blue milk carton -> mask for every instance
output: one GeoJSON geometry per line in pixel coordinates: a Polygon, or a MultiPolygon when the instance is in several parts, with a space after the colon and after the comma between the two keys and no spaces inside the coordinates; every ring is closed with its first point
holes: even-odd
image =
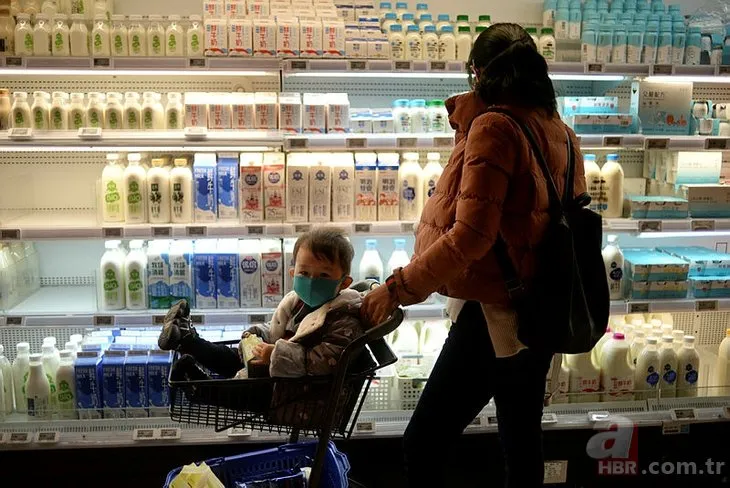
{"type": "Polygon", "coordinates": [[[170,269],[171,273],[169,290],[171,304],[176,302],[181,299],[186,299],[192,308],[195,304],[195,299],[193,277],[193,242],[189,240],[174,241],[170,249],[169,257],[170,269]]]}
{"type": "Polygon", "coordinates": [[[125,417],[124,409],[125,405],[124,366],[126,355],[125,350],[109,350],[103,354],[102,365],[102,397],[104,408],[104,418],[120,418],[125,417]]]}
{"type": "Polygon", "coordinates": [[[195,189],[194,194],[194,218],[195,222],[215,222],[217,218],[217,206],[218,202],[217,187],[216,162],[216,155],[211,153],[199,153],[195,155],[193,169],[193,177],[195,189]]]}
{"type": "Polygon", "coordinates": [[[217,308],[222,309],[239,308],[240,303],[238,239],[220,239],[218,243],[216,262],[217,292],[217,308]]]}
{"type": "Polygon", "coordinates": [[[170,390],[168,380],[172,363],[172,357],[169,351],[151,350],[148,358],[147,369],[147,373],[148,395],[150,411],[150,416],[161,416],[165,417],[169,415],[168,408],[170,404],[170,390]]]}
{"type": "Polygon", "coordinates": [[[196,308],[207,309],[212,309],[217,308],[217,242],[214,240],[199,240],[195,242],[195,251],[193,260],[194,270],[195,294],[195,304],[196,308]]]}
{"type": "Polygon", "coordinates": [[[148,351],[144,350],[132,350],[127,353],[127,358],[124,367],[124,382],[126,413],[127,417],[148,417],[149,396],[148,389],[148,351]]]}
{"type": "Polygon", "coordinates": [[[170,306],[170,273],[169,252],[170,240],[156,240],[150,242],[147,253],[147,281],[149,304],[150,308],[155,309],[168,309],[170,306]]]}
{"type": "Polygon", "coordinates": [[[80,419],[98,419],[102,418],[102,375],[101,360],[99,352],[93,351],[82,351],[77,354],[77,358],[74,365],[75,377],[77,407],[80,419]]]}
{"type": "Polygon", "coordinates": [[[238,219],[239,174],[239,158],[238,153],[223,153],[218,155],[217,175],[218,197],[218,219],[233,220],[238,219]]]}

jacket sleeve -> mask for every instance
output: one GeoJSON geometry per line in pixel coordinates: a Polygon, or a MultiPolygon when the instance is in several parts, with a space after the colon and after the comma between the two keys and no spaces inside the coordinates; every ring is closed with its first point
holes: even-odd
{"type": "Polygon", "coordinates": [[[271,356],[270,371],[270,377],[299,377],[309,375],[326,375],[333,374],[343,351],[345,347],[362,334],[362,327],[359,319],[351,315],[344,315],[332,323],[323,334],[321,342],[312,347],[306,347],[299,343],[283,339],[277,341],[271,356]]]}
{"type": "Polygon", "coordinates": [[[395,271],[396,287],[395,291],[399,302],[404,305],[419,303],[441,287],[455,278],[471,263],[485,256],[494,244],[501,226],[502,206],[507,193],[509,180],[513,174],[521,145],[518,138],[519,128],[501,114],[491,113],[482,116],[475,120],[467,137],[461,183],[456,209],[456,219],[453,227],[407,266],[395,271]]]}
{"type": "Polygon", "coordinates": [[[586,182],[583,155],[580,149],[580,143],[573,130],[568,128],[569,137],[571,137],[571,142],[575,156],[574,192],[576,196],[586,192],[587,188],[586,182]]]}

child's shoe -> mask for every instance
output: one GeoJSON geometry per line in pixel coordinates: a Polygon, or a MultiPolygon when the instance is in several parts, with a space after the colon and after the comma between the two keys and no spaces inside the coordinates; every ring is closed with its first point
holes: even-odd
{"type": "Polygon", "coordinates": [[[166,315],[161,333],[158,339],[158,346],[163,350],[176,350],[183,339],[191,335],[197,338],[197,332],[192,324],[190,320],[190,309],[186,300],[180,300],[172,306],[166,315]]]}

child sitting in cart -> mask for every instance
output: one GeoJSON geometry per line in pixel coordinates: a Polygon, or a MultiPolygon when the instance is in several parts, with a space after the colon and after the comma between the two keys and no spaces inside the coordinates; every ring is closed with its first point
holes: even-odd
{"type": "Polygon", "coordinates": [[[247,356],[243,351],[250,335],[259,336],[264,341],[253,347],[254,360],[248,364],[261,368],[268,370],[268,376],[293,378],[311,375],[326,375],[333,374],[345,347],[364,333],[359,311],[362,295],[349,287],[353,280],[350,274],[354,251],[343,230],[328,228],[317,228],[301,235],[297,240],[293,252],[294,267],[288,271],[293,278],[293,291],[285,296],[275,311],[269,324],[252,326],[245,332],[237,349],[221,344],[210,343],[199,336],[189,320],[190,308],[185,300],[176,303],[167,314],[158,342],[159,347],[164,350],[177,350],[181,356],[173,367],[171,378],[177,381],[205,380],[211,378],[197,364],[201,365],[215,374],[225,378],[254,376],[245,369],[247,356]]]}

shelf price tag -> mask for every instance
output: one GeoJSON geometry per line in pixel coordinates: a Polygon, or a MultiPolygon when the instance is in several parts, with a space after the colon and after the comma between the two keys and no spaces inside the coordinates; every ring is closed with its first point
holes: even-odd
{"type": "Polygon", "coordinates": [[[155,429],[151,428],[138,428],[133,431],[132,439],[135,441],[147,441],[154,440],[156,436],[155,429]]]}
{"type": "Polygon", "coordinates": [[[101,139],[102,135],[102,129],[97,127],[83,127],[78,130],[78,137],[82,139],[101,139]]]}
{"type": "Polygon", "coordinates": [[[600,63],[590,63],[586,65],[585,72],[588,73],[603,73],[605,70],[605,65],[600,63]]]}
{"type": "Polygon", "coordinates": [[[308,232],[312,229],[310,224],[296,224],[294,227],[294,231],[296,234],[300,234],[308,232]]]}
{"type": "Polygon", "coordinates": [[[152,318],[152,324],[157,326],[158,325],[163,325],[165,321],[165,315],[153,315],[152,318]]]}
{"type": "Polygon", "coordinates": [[[655,149],[664,150],[668,148],[669,144],[669,138],[647,138],[646,141],[646,149],[655,149]]]}
{"type": "Polygon", "coordinates": [[[718,300],[698,300],[695,304],[695,311],[699,312],[703,312],[716,311],[719,309],[719,304],[718,300]]]}
{"type": "Polygon", "coordinates": [[[15,240],[21,240],[21,233],[20,229],[0,229],[0,241],[15,240]]]}
{"type": "Polygon", "coordinates": [[[670,435],[689,434],[690,427],[690,423],[683,423],[671,421],[665,421],[662,425],[662,435],[670,435]]]}
{"type": "Polygon", "coordinates": [[[159,439],[164,440],[177,440],[181,439],[181,428],[161,428],[158,435],[159,439]]]}
{"type": "Polygon", "coordinates": [[[198,140],[207,138],[208,134],[207,128],[203,127],[186,127],[184,130],[184,135],[186,139],[191,139],[198,140]]]}
{"type": "Polygon", "coordinates": [[[309,139],[305,138],[287,138],[286,141],[288,148],[293,150],[300,149],[307,149],[309,146],[309,139]]]}
{"type": "Polygon", "coordinates": [[[261,225],[251,225],[246,227],[247,233],[248,235],[253,236],[263,236],[265,233],[265,226],[261,225]]]}
{"type": "Polygon", "coordinates": [[[650,304],[643,302],[633,302],[629,304],[629,313],[649,313],[650,309],[650,304]]]}
{"type": "Polygon", "coordinates": [[[289,68],[294,71],[308,70],[308,61],[302,60],[292,60],[290,61],[289,62],[289,68]]]}
{"type": "Polygon", "coordinates": [[[394,70],[399,71],[411,71],[412,69],[412,65],[411,61],[394,61],[394,70]]]}
{"type": "Polygon", "coordinates": [[[610,413],[607,411],[593,411],[588,413],[588,417],[589,421],[594,423],[599,422],[605,422],[610,420],[610,413]]]}
{"type": "Polygon", "coordinates": [[[672,75],[674,70],[672,65],[670,64],[657,64],[652,67],[652,74],[655,75],[672,75]]]}
{"type": "Polygon", "coordinates": [[[397,141],[397,147],[400,148],[415,148],[417,145],[417,138],[413,137],[404,137],[402,138],[398,138],[397,141]]]}
{"type": "Polygon", "coordinates": [[[20,68],[24,67],[24,59],[21,57],[8,57],[6,58],[5,59],[5,66],[7,67],[11,67],[20,68]]]}
{"type": "Polygon", "coordinates": [[[248,437],[252,435],[252,433],[251,429],[245,428],[243,428],[239,426],[235,427],[233,427],[229,429],[227,433],[228,437],[248,437]]]}
{"type": "Polygon", "coordinates": [[[249,322],[250,323],[254,324],[259,323],[265,323],[267,319],[266,315],[262,314],[253,314],[248,316],[249,322]]]}
{"type": "Polygon", "coordinates": [[[718,75],[722,76],[726,76],[730,75],[730,65],[720,65],[718,69],[718,75]]]}
{"type": "Polygon", "coordinates": [[[354,232],[357,233],[371,233],[371,224],[355,224],[354,228],[354,232]]]}
{"type": "Polygon", "coordinates": [[[95,68],[111,68],[112,66],[112,62],[111,58],[93,58],[92,65],[95,68]]]}
{"type": "Polygon", "coordinates": [[[191,68],[206,68],[207,66],[207,60],[204,58],[190,58],[188,61],[188,66],[191,68]]]}
{"type": "Polygon", "coordinates": [[[678,408],[670,410],[670,414],[673,420],[678,421],[692,421],[698,419],[694,408],[678,408]]]}
{"type": "Polygon", "coordinates": [[[487,418],[487,425],[494,425],[494,426],[498,425],[498,417],[495,415],[488,415],[487,418]]]}
{"type": "Polygon", "coordinates": [[[120,227],[103,227],[102,230],[102,237],[106,239],[120,238],[120,239],[124,237],[124,229],[120,227]]]}
{"type": "Polygon", "coordinates": [[[204,325],[205,323],[205,316],[201,314],[193,314],[190,316],[190,320],[193,325],[204,325]]]}
{"type": "Polygon", "coordinates": [[[93,326],[113,326],[115,323],[115,317],[112,315],[95,315],[93,318],[93,326]]]}
{"type": "Polygon", "coordinates": [[[355,432],[362,434],[376,433],[376,423],[373,421],[357,421],[355,427],[355,432]]]}
{"type": "Polygon", "coordinates": [[[6,319],[6,325],[9,326],[20,326],[24,325],[24,317],[22,316],[7,316],[6,319]]]}
{"type": "Polygon", "coordinates": [[[168,238],[172,236],[172,227],[165,227],[153,226],[152,229],[152,237],[155,238],[168,238]]]}
{"type": "Polygon", "coordinates": [[[485,421],[484,417],[481,413],[475,417],[469,424],[468,427],[480,427],[484,426],[486,422],[485,421]]]}
{"type": "Polygon", "coordinates": [[[544,424],[556,424],[558,421],[557,415],[554,413],[543,413],[541,423],[544,424]]]}
{"type": "Polygon", "coordinates": [[[31,434],[28,432],[12,432],[7,439],[7,444],[29,444],[32,440],[31,434]]]}
{"type": "Polygon", "coordinates": [[[363,71],[367,70],[367,61],[363,60],[354,60],[349,62],[349,70],[354,71],[363,71]]]}
{"type": "Polygon", "coordinates": [[[14,140],[27,140],[32,139],[33,135],[33,130],[30,128],[13,128],[8,131],[8,135],[9,139],[14,140]]]}
{"type": "Polygon", "coordinates": [[[652,220],[650,221],[639,221],[638,228],[639,232],[662,232],[662,221],[658,220],[652,220]]]}
{"type": "Polygon", "coordinates": [[[722,138],[709,138],[705,140],[705,150],[726,150],[728,147],[728,142],[730,139],[722,138]]]}
{"type": "Polygon", "coordinates": [[[207,226],[187,226],[186,229],[186,235],[189,237],[205,237],[207,234],[207,226]]]}
{"type": "Polygon", "coordinates": [[[622,137],[616,136],[606,136],[608,137],[604,137],[604,146],[621,146],[623,141],[622,137]]]}
{"type": "Polygon", "coordinates": [[[56,431],[47,431],[43,432],[38,432],[35,438],[35,442],[39,444],[55,444],[59,442],[61,437],[60,432],[56,431]]]}
{"type": "Polygon", "coordinates": [[[414,232],[415,224],[412,222],[405,222],[401,223],[401,232],[404,233],[412,233],[414,232]]]}
{"type": "Polygon", "coordinates": [[[430,71],[446,71],[447,65],[448,64],[444,61],[431,61],[430,64],[430,71]]]}
{"type": "Polygon", "coordinates": [[[367,147],[367,138],[347,138],[345,141],[346,149],[363,149],[367,147]]]}
{"type": "Polygon", "coordinates": [[[716,226],[716,221],[709,219],[707,220],[691,220],[691,231],[714,231],[716,226]]]}
{"type": "Polygon", "coordinates": [[[433,140],[433,146],[437,148],[449,148],[453,146],[454,142],[454,138],[450,137],[434,137],[433,140]]]}

